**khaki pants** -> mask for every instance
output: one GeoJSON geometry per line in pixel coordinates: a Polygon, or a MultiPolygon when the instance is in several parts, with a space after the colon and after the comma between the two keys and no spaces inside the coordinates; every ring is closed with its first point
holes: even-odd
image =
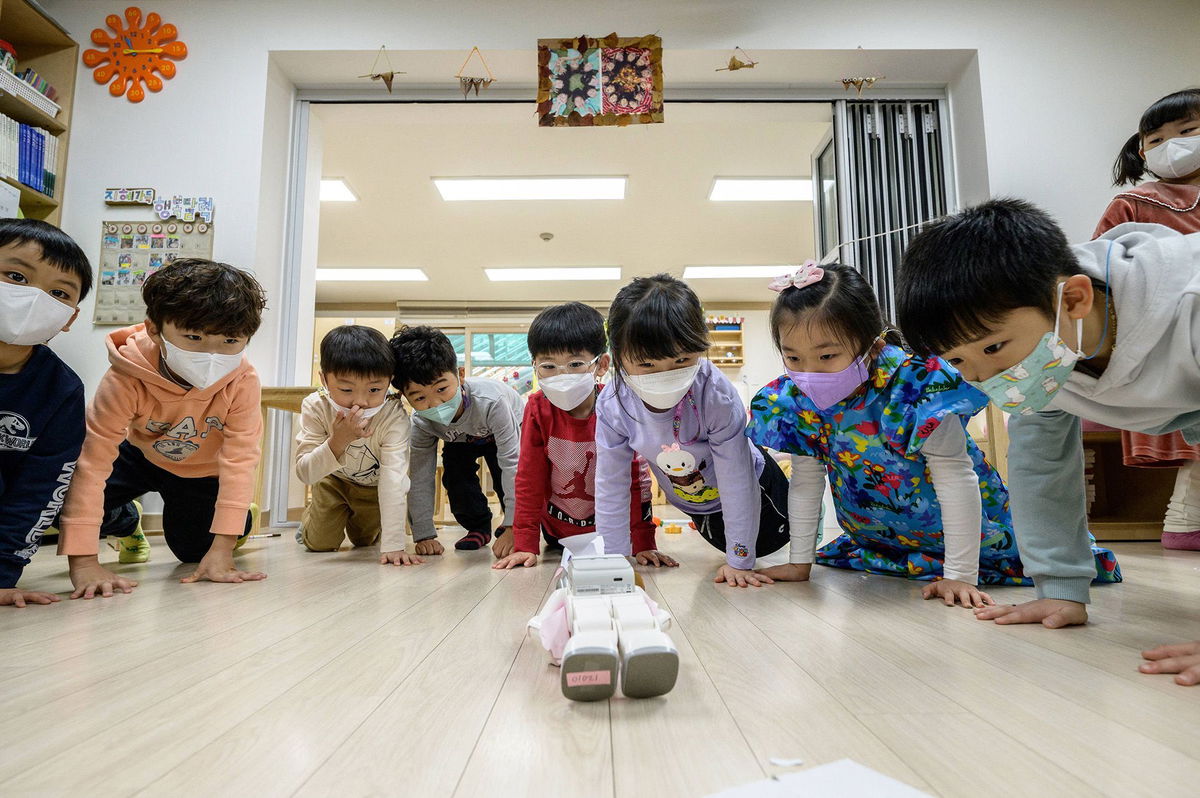
{"type": "Polygon", "coordinates": [[[377,488],[358,485],[330,475],[313,485],[311,500],[303,515],[298,535],[309,551],[337,551],[346,537],[354,547],[375,545],[381,534],[381,523],[377,488]]]}

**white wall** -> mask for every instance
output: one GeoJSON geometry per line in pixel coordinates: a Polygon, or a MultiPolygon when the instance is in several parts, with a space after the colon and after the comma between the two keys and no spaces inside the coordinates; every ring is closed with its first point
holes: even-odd
{"type": "MultiPolygon", "coordinates": [[[[989,0],[927,0],[918,7],[884,0],[863,0],[851,6],[832,0],[761,0],[752,4],[713,0],[614,0],[608,3],[463,0],[454,4],[373,0],[337,4],[297,0],[183,2],[160,0],[153,9],[178,26],[190,52],[162,93],[135,105],[110,96],[81,65],[75,100],[63,224],[94,260],[99,251],[99,221],[137,213],[104,208],[101,191],[110,186],[153,186],[165,193],[206,194],[216,197],[215,258],[253,268],[272,297],[280,290],[281,175],[283,86],[267,69],[271,50],[375,50],[382,42],[395,49],[529,49],[540,36],[660,32],[668,49],[724,49],[937,48],[977,48],[987,169],[969,163],[963,194],[975,200],[985,191],[1028,197],[1056,213],[1073,239],[1087,237],[1113,191],[1106,183],[1110,163],[1147,104],[1166,92],[1200,81],[1200,19],[1194,0],[989,0]]],[[[90,388],[104,371],[103,328],[91,331],[85,322],[53,344],[90,388]]],[[[45,0],[46,7],[86,49],[90,33],[112,9],[88,0],[45,0]]],[[[279,309],[272,306],[250,350],[267,384],[292,379],[276,370],[279,309]]],[[[979,135],[958,148],[978,160],[979,135]]],[[[93,311],[89,300],[81,315],[87,320],[93,311]]]]}

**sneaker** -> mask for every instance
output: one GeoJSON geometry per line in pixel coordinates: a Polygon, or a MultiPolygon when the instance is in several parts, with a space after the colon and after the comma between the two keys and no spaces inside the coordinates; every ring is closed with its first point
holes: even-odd
{"type": "MultiPolygon", "coordinates": [[[[260,512],[259,506],[255,503],[252,503],[249,508],[252,519],[251,532],[241,535],[237,540],[234,547],[235,551],[244,546],[251,534],[257,530],[259,524],[260,512]]],[[[298,532],[296,538],[302,542],[298,532]]]]}
{"type": "Polygon", "coordinates": [[[1163,532],[1161,540],[1164,549],[1177,550],[1200,551],[1200,530],[1183,533],[1163,532]]]}
{"type": "Polygon", "coordinates": [[[455,543],[456,550],[477,550],[488,544],[491,539],[491,533],[487,531],[470,531],[455,543]]]}
{"type": "Polygon", "coordinates": [[[143,513],[141,504],[136,501],[133,502],[138,514],[138,524],[134,532],[130,535],[117,539],[118,562],[122,564],[133,564],[146,563],[150,559],[151,547],[142,531],[141,520],[143,513]]]}

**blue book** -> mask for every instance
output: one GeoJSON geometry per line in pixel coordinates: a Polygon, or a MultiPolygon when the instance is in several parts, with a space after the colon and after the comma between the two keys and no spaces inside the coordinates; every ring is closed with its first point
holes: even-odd
{"type": "Polygon", "coordinates": [[[31,128],[33,146],[32,171],[33,187],[44,193],[46,189],[45,184],[44,164],[45,156],[45,134],[40,128],[31,128]]]}
{"type": "Polygon", "coordinates": [[[21,122],[19,130],[20,144],[18,179],[22,184],[29,184],[28,174],[29,172],[29,126],[21,122]]]}

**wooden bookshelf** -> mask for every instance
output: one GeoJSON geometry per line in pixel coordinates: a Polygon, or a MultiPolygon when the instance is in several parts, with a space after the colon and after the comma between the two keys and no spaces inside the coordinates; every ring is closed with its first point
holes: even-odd
{"type": "Polygon", "coordinates": [[[1084,448],[1096,453],[1092,472],[1096,497],[1089,513],[1089,528],[1098,540],[1159,540],[1163,530],[1163,518],[1173,489],[1176,472],[1175,468],[1140,468],[1124,466],[1120,431],[1087,431],[1083,435],[1084,448]]]}
{"type": "Polygon", "coordinates": [[[33,68],[58,91],[55,102],[62,108],[56,116],[51,116],[22,97],[5,92],[0,95],[0,113],[20,122],[42,128],[58,139],[58,152],[55,173],[57,177],[54,197],[18,183],[15,179],[3,179],[21,190],[20,208],[27,217],[41,219],[57,225],[61,217],[61,204],[65,183],[71,115],[79,53],[79,45],[32,0],[0,0],[0,38],[11,43],[17,52],[18,72],[26,68],[33,68]]]}
{"type": "Polygon", "coordinates": [[[715,325],[708,323],[711,344],[708,353],[709,359],[716,365],[724,367],[736,368],[744,366],[744,346],[742,329],[715,329],[715,325]]]}

